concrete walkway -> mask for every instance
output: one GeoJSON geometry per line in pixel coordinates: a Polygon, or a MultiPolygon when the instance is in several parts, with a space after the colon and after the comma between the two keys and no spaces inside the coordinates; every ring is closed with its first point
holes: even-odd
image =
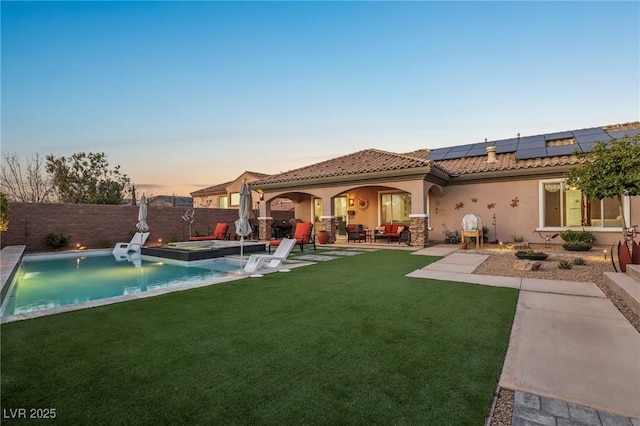
{"type": "Polygon", "coordinates": [[[446,256],[436,262],[406,276],[516,288],[520,290],[511,336],[499,383],[501,387],[548,400],[559,401],[575,409],[573,414],[590,410],[596,414],[592,422],[570,423],[579,419],[565,416],[562,410],[554,416],[553,412],[537,413],[527,407],[514,409],[514,424],[617,424],[640,425],[640,335],[594,283],[473,275],[472,271],[486,259],[487,255],[456,253],[457,247],[442,245],[415,251],[415,255],[446,256]],[[610,423],[613,417],[619,423],[610,423]]]}

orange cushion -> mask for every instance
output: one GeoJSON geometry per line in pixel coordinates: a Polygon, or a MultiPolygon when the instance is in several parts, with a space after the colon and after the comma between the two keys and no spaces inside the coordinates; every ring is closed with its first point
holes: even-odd
{"type": "Polygon", "coordinates": [[[295,229],[294,238],[299,239],[306,237],[310,234],[311,230],[312,224],[311,222],[301,222],[297,224],[295,229]]]}
{"type": "Polygon", "coordinates": [[[228,223],[217,223],[213,233],[212,236],[217,239],[224,239],[226,235],[228,227],[228,223]]]}

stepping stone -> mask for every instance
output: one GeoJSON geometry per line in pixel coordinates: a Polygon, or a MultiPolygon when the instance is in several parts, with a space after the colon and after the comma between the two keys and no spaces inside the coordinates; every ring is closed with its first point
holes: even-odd
{"type": "Polygon", "coordinates": [[[365,252],[353,251],[349,251],[343,250],[345,251],[334,251],[324,252],[323,254],[331,255],[344,256],[350,256],[362,254],[365,252]]]}
{"type": "Polygon", "coordinates": [[[314,255],[301,255],[303,256],[298,256],[294,259],[296,260],[317,261],[328,261],[333,260],[339,258],[334,256],[314,255]]]}

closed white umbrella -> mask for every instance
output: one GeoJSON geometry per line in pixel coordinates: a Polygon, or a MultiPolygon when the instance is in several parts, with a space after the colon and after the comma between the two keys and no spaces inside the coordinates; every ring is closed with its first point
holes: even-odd
{"type": "Polygon", "coordinates": [[[240,195],[239,204],[239,219],[235,222],[236,228],[236,234],[241,236],[241,249],[240,253],[241,259],[241,268],[242,270],[243,254],[243,250],[244,238],[252,233],[252,228],[250,223],[251,203],[252,203],[250,190],[247,184],[243,181],[239,195],[240,195]]]}
{"type": "Polygon", "coordinates": [[[138,219],[138,224],[137,222],[136,227],[141,233],[148,232],[148,225],[146,221],[147,219],[147,209],[148,203],[145,195],[143,194],[140,200],[138,219]]]}

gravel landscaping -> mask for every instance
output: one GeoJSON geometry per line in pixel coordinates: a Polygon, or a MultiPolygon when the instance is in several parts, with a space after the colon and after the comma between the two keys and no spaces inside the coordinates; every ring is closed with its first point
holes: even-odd
{"type": "MultiPolygon", "coordinates": [[[[514,250],[501,249],[495,246],[487,246],[482,250],[465,250],[465,252],[487,254],[491,256],[472,273],[476,274],[513,277],[520,277],[571,281],[592,282],[596,284],[635,328],[640,332],[640,318],[630,310],[627,304],[618,297],[604,281],[603,272],[615,272],[610,259],[610,254],[606,247],[594,247],[590,252],[569,252],[560,247],[545,248],[541,245],[531,244],[531,248],[535,251],[549,254],[548,260],[540,261],[541,265],[540,270],[530,271],[516,270],[512,267],[517,259],[514,250]],[[572,262],[579,257],[587,262],[583,265],[577,265],[573,264],[571,269],[559,269],[558,261],[565,260],[572,262]],[[607,257],[605,261],[604,250],[607,250],[607,257]]],[[[514,392],[506,389],[499,389],[490,425],[495,426],[511,426],[514,400],[514,392]]]]}

